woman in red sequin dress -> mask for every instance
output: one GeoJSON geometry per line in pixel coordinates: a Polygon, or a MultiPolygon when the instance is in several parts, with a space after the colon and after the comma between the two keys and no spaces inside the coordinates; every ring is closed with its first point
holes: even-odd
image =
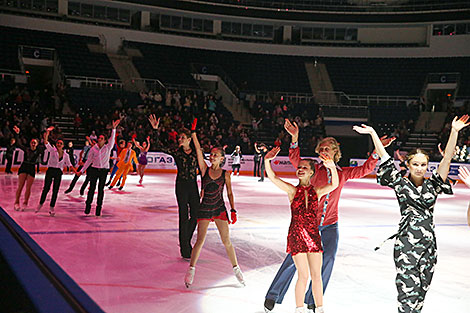
{"type": "Polygon", "coordinates": [[[322,258],[322,248],[321,239],[318,228],[318,199],[337,188],[339,181],[335,164],[332,159],[325,154],[320,154],[320,158],[323,162],[325,167],[331,171],[331,183],[321,187],[311,185],[310,180],[314,172],[314,160],[310,159],[304,159],[300,161],[295,175],[299,178],[299,184],[295,186],[280,179],[273,171],[270,164],[270,160],[274,159],[281,149],[275,146],[265,157],[265,165],[267,175],[274,184],[282,190],[287,192],[291,205],[291,211],[292,217],[287,239],[287,253],[291,253],[298,272],[298,278],[295,289],[296,307],[296,312],[304,312],[303,301],[308,279],[310,274],[312,282],[312,290],[316,306],[315,312],[323,312],[323,289],[321,276],[322,258]]]}

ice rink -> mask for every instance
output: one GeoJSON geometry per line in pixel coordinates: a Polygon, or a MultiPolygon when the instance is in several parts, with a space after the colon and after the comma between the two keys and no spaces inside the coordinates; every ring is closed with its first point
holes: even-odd
{"type": "MultiPolygon", "coordinates": [[[[105,312],[134,313],[164,312],[169,313],[262,313],[265,294],[285,256],[287,230],[290,222],[290,211],[287,195],[275,187],[268,179],[261,183],[255,177],[241,176],[231,179],[239,221],[231,227],[231,239],[247,283],[245,287],[237,283],[214,223],[210,228],[197,268],[193,285],[187,290],[183,281],[189,262],[180,257],[178,243],[178,219],[176,199],[174,193],[174,174],[149,174],[144,177],[144,184],[139,186],[137,176],[129,176],[124,191],[106,189],[102,218],[92,216],[84,216],[84,199],[79,196],[79,187],[85,178],[80,178],[72,194],[63,195],[73,175],[64,175],[54,218],[48,215],[48,201],[38,215],[34,213],[42,189],[44,174],[39,174],[34,182],[30,205],[25,212],[15,212],[13,206],[18,176],[1,173],[0,178],[0,204],[8,213],[91,297],[105,312]]],[[[397,312],[396,306],[395,271],[392,256],[393,244],[390,240],[377,252],[373,248],[396,231],[399,218],[398,203],[392,190],[378,186],[374,179],[351,180],[345,185],[340,202],[340,232],[339,247],[333,274],[324,299],[325,309],[327,313],[397,312]]],[[[456,313],[470,312],[470,228],[465,220],[470,199],[470,190],[460,183],[454,189],[454,196],[441,195],[435,207],[435,219],[438,244],[438,262],[431,288],[426,297],[423,313],[451,312],[456,313]]],[[[294,313],[294,283],[282,303],[276,306],[273,312],[294,313]]],[[[292,177],[288,181],[295,183],[296,179],[292,177]]]]}

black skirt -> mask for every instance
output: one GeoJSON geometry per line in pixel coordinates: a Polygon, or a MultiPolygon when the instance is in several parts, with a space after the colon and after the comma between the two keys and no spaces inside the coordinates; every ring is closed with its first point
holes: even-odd
{"type": "Polygon", "coordinates": [[[22,163],[19,169],[18,174],[25,173],[33,177],[35,177],[35,172],[36,174],[35,168],[35,164],[26,163],[22,163]]]}

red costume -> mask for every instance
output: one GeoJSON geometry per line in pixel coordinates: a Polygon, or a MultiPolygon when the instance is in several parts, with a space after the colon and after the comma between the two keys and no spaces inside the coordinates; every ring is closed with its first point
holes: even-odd
{"type": "Polygon", "coordinates": [[[294,255],[298,253],[317,252],[323,252],[321,239],[318,227],[318,198],[313,185],[305,186],[299,186],[296,187],[296,193],[291,204],[291,212],[292,216],[287,239],[287,253],[294,255]]]}

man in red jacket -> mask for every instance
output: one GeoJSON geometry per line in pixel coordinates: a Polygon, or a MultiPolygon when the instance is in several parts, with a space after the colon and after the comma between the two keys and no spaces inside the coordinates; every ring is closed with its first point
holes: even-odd
{"type": "MultiPolygon", "coordinates": [[[[321,235],[323,248],[323,257],[322,272],[323,290],[325,291],[331,276],[337,250],[339,234],[338,231],[338,203],[343,186],[349,179],[362,178],[373,171],[379,158],[377,154],[373,153],[362,166],[352,167],[341,167],[337,166],[339,179],[339,186],[333,191],[320,199],[318,205],[319,211],[319,230],[321,235]]],[[[276,303],[281,303],[293,277],[296,271],[292,256],[288,254],[275,277],[266,295],[264,304],[265,312],[270,312],[276,303]]],[[[289,151],[289,160],[296,169],[300,160],[300,150],[298,146],[298,137],[299,131],[296,123],[292,123],[286,118],[284,126],[286,130],[292,137],[291,145],[289,151]]],[[[317,144],[315,151],[317,153],[325,153],[337,163],[338,163],[341,157],[341,151],[338,143],[334,137],[326,137],[317,144]]],[[[322,186],[327,184],[332,179],[328,169],[321,164],[315,164],[315,173],[311,180],[311,184],[315,186],[322,186]]],[[[305,302],[310,310],[314,309],[315,307],[310,285],[305,297],[305,302]]],[[[387,146],[396,138],[391,138],[381,137],[385,147],[387,146]]]]}

